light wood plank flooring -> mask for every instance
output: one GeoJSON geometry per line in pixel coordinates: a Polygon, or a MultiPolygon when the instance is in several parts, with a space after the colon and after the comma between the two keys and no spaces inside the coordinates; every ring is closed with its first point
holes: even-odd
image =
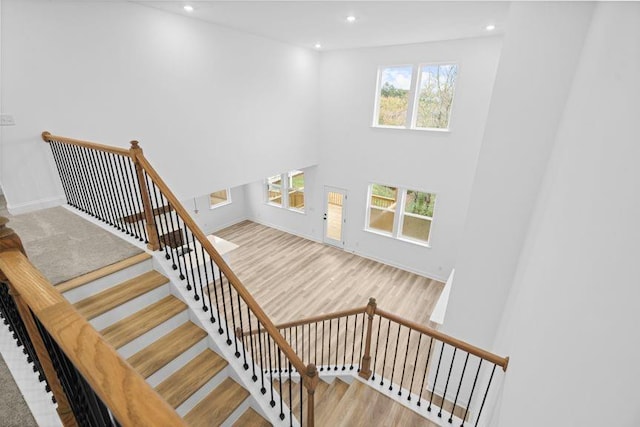
{"type": "Polygon", "coordinates": [[[369,297],[376,297],[379,307],[419,323],[428,324],[430,315],[444,286],[442,282],[426,278],[337,249],[248,221],[245,221],[215,233],[219,236],[241,246],[229,254],[231,267],[261,306],[276,324],[311,316],[366,305],[369,297]]]}

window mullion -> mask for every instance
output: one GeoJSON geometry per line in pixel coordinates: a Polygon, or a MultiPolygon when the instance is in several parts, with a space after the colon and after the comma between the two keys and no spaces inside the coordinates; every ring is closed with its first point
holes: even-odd
{"type": "Polygon", "coordinates": [[[416,99],[419,92],[418,90],[420,66],[413,66],[412,71],[411,85],[409,95],[408,101],[407,116],[406,122],[407,124],[407,128],[411,129],[415,127],[416,115],[417,115],[415,105],[416,107],[416,99]]]}
{"type": "Polygon", "coordinates": [[[398,191],[397,198],[396,209],[394,217],[393,232],[392,231],[393,237],[397,237],[400,235],[401,231],[400,229],[401,225],[402,206],[404,206],[406,195],[406,190],[402,188],[397,188],[397,193],[398,191]]]}

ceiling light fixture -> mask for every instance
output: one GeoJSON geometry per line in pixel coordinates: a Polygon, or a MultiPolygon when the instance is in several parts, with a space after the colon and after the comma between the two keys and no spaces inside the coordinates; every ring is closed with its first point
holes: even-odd
{"type": "Polygon", "coordinates": [[[193,12],[194,9],[193,6],[189,5],[186,5],[182,8],[187,12],[193,12]]]}
{"type": "Polygon", "coordinates": [[[319,43],[317,43],[313,46],[317,49],[321,49],[322,45],[319,43]]]}
{"type": "Polygon", "coordinates": [[[486,30],[488,31],[492,31],[497,27],[494,24],[490,24],[486,26],[486,30]]]}
{"type": "Polygon", "coordinates": [[[352,15],[348,16],[347,15],[346,21],[350,23],[352,23],[356,21],[356,17],[352,15]]]}

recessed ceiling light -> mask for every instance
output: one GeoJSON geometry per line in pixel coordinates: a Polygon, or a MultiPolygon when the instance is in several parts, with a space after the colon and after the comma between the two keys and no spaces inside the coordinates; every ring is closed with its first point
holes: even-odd
{"type": "Polygon", "coordinates": [[[317,43],[313,46],[317,49],[321,49],[322,45],[319,43],[317,43]]]}
{"type": "Polygon", "coordinates": [[[347,15],[346,21],[350,23],[352,23],[356,21],[356,17],[352,15],[348,16],[347,15]]]}
{"type": "Polygon", "coordinates": [[[186,11],[189,12],[193,12],[194,9],[193,6],[189,5],[186,5],[182,8],[186,11]]]}
{"type": "Polygon", "coordinates": [[[486,26],[486,30],[488,31],[492,31],[497,27],[494,24],[490,24],[486,26]]]}

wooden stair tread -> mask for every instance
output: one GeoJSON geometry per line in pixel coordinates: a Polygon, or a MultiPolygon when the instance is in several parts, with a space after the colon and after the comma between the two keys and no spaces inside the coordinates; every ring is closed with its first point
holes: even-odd
{"type": "Polygon", "coordinates": [[[208,335],[205,331],[190,321],[188,321],[172,331],[168,334],[141,350],[127,359],[134,369],[140,373],[146,379],[155,372],[177,357],[208,335]]]}
{"type": "Polygon", "coordinates": [[[194,393],[207,383],[211,379],[227,366],[227,361],[210,349],[206,349],[183,367],[157,386],[156,390],[172,407],[177,408],[194,393]]]}
{"type": "Polygon", "coordinates": [[[139,263],[147,260],[151,258],[151,255],[145,252],[141,252],[141,253],[128,258],[106,266],[58,284],[54,287],[61,293],[63,293],[104,277],[139,263]]]}
{"type": "Polygon", "coordinates": [[[148,306],[141,310],[107,327],[100,332],[107,341],[117,349],[139,337],[145,333],[186,309],[187,305],[173,295],[170,295],[157,302],[148,306]]]}
{"type": "Polygon", "coordinates": [[[228,377],[187,414],[184,418],[187,424],[193,427],[204,427],[220,425],[236,410],[249,395],[249,392],[232,379],[228,377]]]}
{"type": "Polygon", "coordinates": [[[414,426],[431,427],[439,426],[433,423],[364,383],[356,380],[350,385],[337,406],[333,407],[330,415],[322,425],[360,427],[375,425],[384,426],[393,426],[400,425],[410,427],[414,426]]]}
{"type": "Polygon", "coordinates": [[[128,301],[154,289],[170,281],[164,276],[156,271],[152,270],[92,296],[84,299],[74,304],[74,307],[89,320],[94,318],[128,301]]]}
{"type": "MultiPolygon", "coordinates": [[[[300,384],[292,381],[292,391],[291,402],[289,402],[289,380],[287,380],[282,382],[282,393],[283,403],[291,408],[295,417],[299,419],[300,409],[300,384]]],[[[324,394],[330,385],[321,379],[317,384],[314,397],[314,401],[316,405],[323,399],[324,394]]],[[[306,406],[307,399],[307,390],[303,387],[303,402],[306,406]]],[[[279,393],[279,388],[278,381],[274,381],[273,384],[274,390],[279,393]]],[[[304,410],[304,414],[308,409],[305,405],[304,410]]]]}
{"type": "Polygon", "coordinates": [[[255,427],[270,427],[272,424],[265,419],[252,408],[248,408],[242,415],[233,425],[233,427],[244,427],[248,426],[255,427]]]}
{"type": "Polygon", "coordinates": [[[316,425],[321,426],[330,425],[326,422],[333,414],[340,401],[349,388],[348,384],[339,379],[335,379],[328,387],[323,394],[323,398],[315,402],[316,405],[315,412],[316,425]]]}

